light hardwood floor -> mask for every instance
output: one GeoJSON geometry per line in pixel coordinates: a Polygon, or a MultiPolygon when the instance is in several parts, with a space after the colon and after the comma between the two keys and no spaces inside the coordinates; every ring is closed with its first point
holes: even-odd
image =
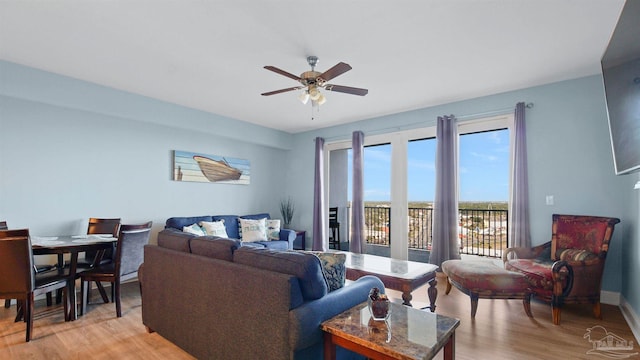
{"type": "MultiPolygon", "coordinates": [[[[470,302],[468,297],[454,288],[448,296],[444,294],[446,278],[438,274],[438,285],[437,314],[460,318],[461,324],[456,332],[456,359],[607,359],[601,356],[586,354],[593,346],[584,336],[588,328],[599,325],[614,334],[634,343],[634,352],[640,352],[640,347],[617,307],[604,304],[602,310],[603,320],[592,318],[590,306],[567,306],[563,309],[561,326],[554,326],[551,321],[550,307],[545,304],[532,302],[533,318],[527,318],[520,300],[492,300],[480,299],[476,319],[470,319],[470,302]]],[[[73,322],[63,322],[61,308],[49,310],[42,303],[38,303],[33,340],[29,343],[24,342],[25,330],[24,323],[14,323],[15,305],[8,309],[0,308],[0,359],[193,359],[191,356],[157,334],[148,334],[141,322],[141,303],[136,282],[123,285],[123,318],[117,319],[113,303],[90,305],[86,315],[73,322]]],[[[413,306],[427,306],[426,285],[413,292],[413,306]]],[[[400,301],[401,297],[399,291],[387,290],[391,298],[400,301]]],[[[93,300],[99,300],[99,295],[95,294],[93,300]]],[[[435,359],[442,359],[442,355],[438,354],[435,359]]],[[[636,355],[629,358],[640,358],[636,355]]]]}

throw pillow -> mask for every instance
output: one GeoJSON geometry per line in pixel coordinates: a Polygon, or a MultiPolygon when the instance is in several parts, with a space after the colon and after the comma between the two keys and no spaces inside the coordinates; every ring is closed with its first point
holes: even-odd
{"type": "Polygon", "coordinates": [[[239,218],[240,226],[242,230],[241,237],[242,235],[242,241],[248,242],[263,241],[267,241],[266,232],[266,219],[254,220],[249,219],[245,219],[239,218]]]}
{"type": "Polygon", "coordinates": [[[204,230],[197,224],[193,224],[189,226],[184,226],[181,231],[192,234],[199,236],[203,236],[206,235],[204,230]]]}
{"type": "Polygon", "coordinates": [[[204,229],[206,233],[206,235],[213,236],[225,237],[226,238],[228,237],[224,223],[224,219],[219,221],[208,222],[204,221],[200,222],[200,224],[204,229]]]}
{"type": "Polygon", "coordinates": [[[346,254],[334,252],[322,252],[310,251],[306,253],[310,253],[313,254],[319,258],[322,266],[322,271],[328,286],[329,292],[336,290],[343,287],[345,283],[346,273],[346,254]]]}
{"type": "Polygon", "coordinates": [[[596,255],[591,252],[587,250],[577,249],[558,249],[557,254],[558,260],[565,261],[586,261],[596,259],[598,255],[596,255]]]}
{"type": "Polygon", "coordinates": [[[266,220],[266,229],[267,233],[266,233],[268,241],[269,240],[280,240],[280,220],[268,220],[270,219],[266,220]]]}

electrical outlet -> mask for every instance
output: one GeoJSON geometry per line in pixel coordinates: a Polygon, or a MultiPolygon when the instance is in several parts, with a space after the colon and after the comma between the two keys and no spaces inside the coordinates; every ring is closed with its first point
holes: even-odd
{"type": "Polygon", "coordinates": [[[546,205],[554,205],[554,196],[552,195],[547,195],[546,198],[546,205]]]}

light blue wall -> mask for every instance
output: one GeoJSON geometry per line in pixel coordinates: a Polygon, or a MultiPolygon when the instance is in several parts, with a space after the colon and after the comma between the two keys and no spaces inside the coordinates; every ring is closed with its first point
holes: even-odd
{"type": "MultiPolygon", "coordinates": [[[[454,114],[461,117],[467,115],[514,107],[518,101],[533,102],[534,107],[526,112],[529,165],[532,238],[535,245],[551,240],[551,214],[559,213],[597,215],[619,217],[622,222],[615,230],[605,270],[603,289],[616,292],[621,291],[623,282],[628,284],[627,292],[638,291],[637,282],[630,283],[626,274],[622,274],[622,249],[628,245],[628,235],[635,232],[637,240],[638,210],[630,211],[630,198],[637,199],[639,192],[632,190],[635,178],[627,176],[615,176],[609,139],[603,87],[599,75],[490,96],[397,114],[295,135],[289,161],[292,168],[302,169],[288,187],[292,197],[299,203],[300,221],[299,227],[312,230],[313,181],[314,145],[313,139],[317,136],[324,137],[328,141],[349,139],[353,130],[361,130],[372,135],[419,126],[434,126],[436,117],[445,114],[454,114]],[[545,195],[554,195],[555,205],[545,206],[545,195]]],[[[629,268],[637,268],[639,255],[627,260],[629,268]]],[[[634,308],[640,311],[640,302],[634,302],[634,308]]],[[[306,242],[311,245],[311,235],[306,242]]]]}
{"type": "Polygon", "coordinates": [[[279,218],[279,202],[285,190],[282,184],[286,171],[281,163],[292,135],[247,123],[210,114],[5,62],[0,62],[0,219],[6,219],[11,227],[29,227],[35,235],[83,233],[87,217],[121,217],[124,222],[154,221],[154,232],[160,231],[168,217],[213,214],[242,214],[266,211],[279,218]],[[183,150],[248,159],[251,165],[251,185],[242,185],[178,182],[171,180],[173,150],[183,150]]]}

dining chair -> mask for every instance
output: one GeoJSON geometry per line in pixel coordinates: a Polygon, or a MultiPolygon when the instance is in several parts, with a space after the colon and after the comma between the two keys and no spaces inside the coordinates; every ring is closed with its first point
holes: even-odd
{"type": "MultiPolygon", "coordinates": [[[[120,225],[114,260],[112,263],[98,265],[79,274],[81,282],[81,308],[80,313],[85,315],[87,305],[89,301],[90,284],[92,281],[99,282],[110,282],[113,290],[112,301],[116,303],[116,311],[117,317],[121,317],[121,282],[137,277],[137,273],[138,269],[144,260],[144,246],[149,243],[152,221],[147,223],[136,225],[120,225]]],[[[104,300],[106,294],[102,294],[104,300]]]]}
{"type": "MultiPolygon", "coordinates": [[[[98,234],[110,234],[115,237],[117,236],[121,220],[120,218],[89,218],[88,224],[87,235],[98,234]]],[[[84,259],[78,259],[77,267],[81,268],[91,268],[98,254],[96,251],[90,251],[85,253],[84,259]]],[[[100,263],[102,264],[107,263],[112,261],[113,253],[113,248],[105,251],[101,258],[100,263]]]]}
{"type": "Polygon", "coordinates": [[[20,229],[18,230],[0,230],[0,271],[3,275],[0,279],[0,296],[12,299],[17,299],[17,315],[15,321],[17,322],[23,319],[26,323],[26,342],[31,340],[33,330],[34,308],[34,297],[59,289],[63,289],[64,299],[64,311],[65,319],[69,319],[69,311],[70,305],[68,299],[69,278],[68,274],[51,271],[37,274],[33,265],[33,256],[28,229],[20,229]]]}
{"type": "MultiPolygon", "coordinates": [[[[110,234],[115,237],[117,236],[121,220],[120,218],[89,218],[88,222],[87,235],[104,234],[110,234]]],[[[83,258],[78,258],[77,263],[78,271],[81,271],[92,268],[97,259],[101,264],[112,263],[113,249],[108,249],[100,252],[96,251],[87,251],[83,258]]],[[[98,282],[96,282],[104,301],[107,302],[106,294],[102,285],[98,282]]],[[[64,262],[62,253],[58,257],[58,264],[64,264],[65,267],[69,268],[69,262],[64,262]]],[[[59,291],[56,295],[56,301],[58,304],[61,300],[61,294],[59,291]]],[[[114,296],[112,291],[112,297],[114,296]]]]}
{"type": "MultiPolygon", "coordinates": [[[[110,234],[115,237],[117,237],[121,221],[121,218],[90,218],[88,224],[87,235],[98,234],[110,234]]],[[[85,256],[82,262],[78,261],[78,266],[82,269],[90,268],[98,264],[104,264],[111,263],[113,260],[114,249],[110,248],[102,252],[92,251],[85,252],[85,256]]],[[[103,295],[103,301],[106,297],[106,294],[100,282],[96,282],[96,285],[100,290],[101,295],[103,295]]],[[[112,287],[112,299],[115,295],[114,290],[112,287]]]]}
{"type": "Polygon", "coordinates": [[[341,250],[340,245],[340,224],[338,220],[338,207],[331,207],[329,210],[329,226],[330,230],[329,243],[329,247],[334,249],[341,250]]]}
{"type": "MultiPolygon", "coordinates": [[[[51,270],[55,269],[55,265],[37,265],[35,268],[36,273],[40,273],[51,270]]],[[[0,221],[0,230],[8,230],[8,225],[6,221],[0,221]]],[[[10,308],[12,299],[5,299],[4,307],[6,308],[10,308]]],[[[47,304],[49,307],[52,303],[51,293],[47,294],[47,304]]]]}
{"type": "MultiPolygon", "coordinates": [[[[0,221],[0,230],[8,230],[7,222],[5,221],[0,221]]],[[[10,308],[11,303],[11,299],[5,299],[5,305],[4,303],[5,308],[10,308]]]]}

